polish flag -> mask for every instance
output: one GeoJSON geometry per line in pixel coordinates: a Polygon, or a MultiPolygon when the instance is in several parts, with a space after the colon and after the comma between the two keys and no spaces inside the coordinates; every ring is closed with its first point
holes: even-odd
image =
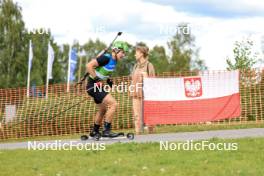
{"type": "Polygon", "coordinates": [[[144,122],[146,125],[167,124],[192,123],[203,122],[239,117],[241,113],[239,87],[239,71],[209,72],[210,71],[202,73],[198,76],[175,78],[144,78],[143,88],[144,94],[144,122]]]}

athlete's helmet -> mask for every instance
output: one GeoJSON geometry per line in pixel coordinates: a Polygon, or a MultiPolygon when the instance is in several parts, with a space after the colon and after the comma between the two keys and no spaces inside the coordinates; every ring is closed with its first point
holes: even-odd
{"type": "Polygon", "coordinates": [[[124,52],[128,52],[128,46],[126,42],[121,41],[118,41],[114,42],[114,44],[112,46],[113,51],[114,49],[123,50],[124,52]]]}

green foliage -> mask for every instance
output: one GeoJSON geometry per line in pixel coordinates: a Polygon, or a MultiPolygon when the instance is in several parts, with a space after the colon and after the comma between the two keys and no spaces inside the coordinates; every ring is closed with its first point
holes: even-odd
{"type": "MultiPolygon", "coordinates": [[[[62,80],[64,80],[61,82],[65,82],[67,81],[67,77],[68,71],[67,73],[68,67],[68,63],[69,49],[69,45],[67,44],[63,44],[60,48],[58,52],[59,53],[56,53],[58,61],[58,65],[59,63],[61,68],[60,73],[62,74],[60,75],[62,80]]],[[[55,74],[54,79],[56,79],[56,75],[55,74]]]]}
{"type": "Polygon", "coordinates": [[[79,52],[84,52],[85,54],[85,56],[79,56],[79,58],[77,61],[77,67],[75,75],[77,80],[79,79],[79,75],[81,78],[86,72],[86,65],[91,59],[96,57],[100,51],[101,51],[106,48],[106,44],[101,41],[98,39],[97,39],[94,41],[90,39],[88,39],[90,40],[83,45],[78,47],[77,48],[79,52]]]}
{"type": "MultiPolygon", "coordinates": [[[[46,82],[46,78],[47,74],[46,73],[47,68],[48,48],[48,44],[51,39],[51,34],[49,33],[47,34],[28,34],[28,39],[31,39],[32,41],[33,53],[33,57],[31,73],[31,83],[35,84],[36,85],[44,85],[46,82]]],[[[55,56],[53,68],[54,69],[56,70],[56,68],[54,68],[55,63],[57,62],[56,59],[56,54],[55,56]]],[[[51,42],[52,48],[55,50],[52,40],[51,42]]]]}
{"type": "Polygon", "coordinates": [[[252,53],[253,41],[249,40],[245,40],[245,41],[238,42],[238,41],[235,42],[235,46],[233,50],[234,58],[234,63],[233,63],[231,58],[227,58],[226,62],[227,62],[228,67],[227,68],[228,70],[245,69],[247,70],[252,68],[257,61],[257,57],[258,57],[256,53],[252,53]]]}
{"type": "Polygon", "coordinates": [[[168,58],[166,55],[165,48],[162,46],[156,46],[150,51],[149,56],[149,61],[153,64],[155,68],[155,72],[159,74],[164,72],[168,71],[167,69],[169,65],[168,58]]]}
{"type": "Polygon", "coordinates": [[[252,49],[254,44],[251,40],[247,39],[240,42],[238,41],[235,42],[235,46],[233,50],[234,58],[234,64],[230,58],[226,58],[228,59],[226,61],[228,66],[227,69],[230,70],[235,70],[239,69],[240,71],[240,87],[241,101],[242,109],[247,109],[247,111],[242,111],[242,116],[247,118],[247,120],[252,121],[254,121],[263,117],[262,108],[261,99],[263,92],[262,86],[263,82],[263,73],[259,73],[257,70],[253,69],[254,66],[258,60],[258,55],[257,53],[253,53],[252,49]],[[252,96],[253,93],[256,96],[252,96]],[[259,90],[261,91],[256,91],[259,90]]]}
{"type": "MultiPolygon", "coordinates": [[[[58,59],[62,54],[60,53],[59,48],[51,36],[51,32],[40,34],[36,33],[32,33],[25,29],[24,24],[21,13],[21,8],[11,0],[4,0],[0,2],[0,69],[0,88],[15,87],[19,87],[26,86],[28,63],[29,40],[32,40],[33,50],[33,58],[31,74],[31,83],[37,85],[41,85],[45,84],[46,79],[48,42],[49,43],[50,41],[55,53],[55,58],[53,66],[53,78],[49,83],[58,83],[64,81],[64,69],[60,62],[64,61],[58,59]]],[[[35,31],[40,31],[41,29],[37,30],[35,31]]]]}
{"type": "Polygon", "coordinates": [[[22,19],[21,11],[21,7],[14,3],[10,0],[4,0],[0,2],[0,88],[5,87],[12,87],[23,86],[23,81],[21,80],[26,80],[27,70],[27,66],[26,62],[25,51],[25,36],[24,38],[25,32],[24,23],[22,19]]]}
{"type": "MultiPolygon", "coordinates": [[[[167,71],[174,72],[190,71],[196,69],[200,70],[204,70],[207,69],[204,62],[198,57],[198,53],[199,51],[195,46],[195,38],[191,33],[187,34],[185,34],[181,32],[177,32],[175,36],[168,42],[168,46],[172,54],[167,71]],[[196,57],[195,61],[193,59],[196,57]]],[[[178,26],[183,27],[183,28],[187,26],[187,24],[183,23],[178,26]]]]}
{"type": "MultiPolygon", "coordinates": [[[[25,28],[21,13],[22,9],[12,0],[0,0],[0,88],[17,87],[25,87],[27,83],[28,58],[29,48],[29,41],[32,40],[33,50],[33,58],[30,81],[31,81],[31,85],[44,85],[46,82],[48,50],[48,43],[50,42],[54,50],[55,56],[52,73],[53,79],[50,80],[50,84],[59,83],[65,83],[67,79],[68,62],[69,52],[69,44],[64,44],[60,47],[54,40],[51,31],[47,33],[30,32],[29,30],[25,28]]],[[[173,72],[188,71],[196,69],[206,69],[205,65],[203,60],[199,59],[198,49],[195,49],[194,38],[192,35],[177,33],[168,44],[170,51],[172,54],[171,58],[166,55],[166,52],[164,47],[156,45],[153,49],[150,50],[149,59],[153,64],[157,73],[168,72],[173,72]]],[[[80,45],[77,40],[72,47],[76,48],[78,53],[85,53],[85,55],[78,55],[77,66],[74,74],[76,82],[86,73],[86,65],[92,58],[96,57],[98,53],[107,47],[105,43],[97,39],[94,41],[90,39],[84,45],[80,45]]],[[[122,61],[118,63],[117,68],[113,75],[114,76],[126,76],[130,74],[135,63],[135,53],[134,46],[128,43],[129,49],[127,55],[122,61]]],[[[143,42],[139,42],[135,45],[147,45],[143,42]]],[[[42,31],[45,29],[33,29],[36,31],[42,31]]]]}
{"type": "Polygon", "coordinates": [[[195,60],[194,58],[191,62],[191,67],[193,71],[204,71],[208,69],[208,68],[205,63],[205,61],[199,58],[199,49],[197,49],[194,54],[195,60]]]}

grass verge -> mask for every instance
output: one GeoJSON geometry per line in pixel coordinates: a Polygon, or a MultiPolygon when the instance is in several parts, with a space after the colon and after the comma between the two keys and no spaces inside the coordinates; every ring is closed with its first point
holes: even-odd
{"type": "Polygon", "coordinates": [[[15,150],[0,150],[0,176],[18,175],[33,176],[85,176],[89,175],[98,176],[157,176],[163,175],[182,176],[212,176],[210,175],[219,176],[227,175],[230,176],[247,176],[249,175],[260,176],[264,175],[263,163],[264,159],[263,149],[264,138],[244,138],[242,139],[231,139],[227,140],[221,139],[213,139],[209,142],[216,143],[238,143],[238,150],[234,151],[212,151],[208,150],[200,151],[186,151],[182,150],[166,151],[160,151],[160,143],[146,143],[142,144],[134,143],[127,143],[123,144],[119,143],[106,146],[106,150],[102,151],[73,150],[69,151],[62,150],[60,151],[49,151],[15,150]]]}

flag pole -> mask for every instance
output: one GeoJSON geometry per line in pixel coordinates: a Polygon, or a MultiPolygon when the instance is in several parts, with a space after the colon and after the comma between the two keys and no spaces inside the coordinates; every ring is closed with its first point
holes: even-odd
{"type": "Polygon", "coordinates": [[[71,45],[69,45],[69,50],[68,63],[68,68],[67,81],[67,92],[69,92],[70,88],[70,69],[71,61],[70,63],[71,57],[71,45]]]}
{"type": "Polygon", "coordinates": [[[48,98],[48,93],[49,79],[52,79],[52,68],[55,57],[55,54],[50,42],[49,41],[48,48],[48,54],[47,69],[47,73],[46,88],[46,98],[48,98]]]}
{"type": "Polygon", "coordinates": [[[32,50],[32,43],[30,39],[29,44],[29,56],[28,60],[29,58],[28,63],[28,69],[27,84],[27,97],[29,97],[30,82],[30,73],[32,62],[31,64],[32,60],[32,56],[33,58],[32,53],[33,55],[32,50]]]}
{"type": "Polygon", "coordinates": [[[46,76],[47,74],[46,81],[46,90],[45,97],[47,100],[48,96],[48,92],[49,78],[49,64],[50,66],[49,62],[50,62],[49,56],[50,52],[49,54],[50,41],[48,44],[48,55],[47,68],[47,72],[46,76]]]}
{"type": "Polygon", "coordinates": [[[46,85],[46,91],[45,95],[47,96],[45,96],[47,100],[48,96],[48,90],[49,80],[49,76],[47,74],[46,85]]]}

